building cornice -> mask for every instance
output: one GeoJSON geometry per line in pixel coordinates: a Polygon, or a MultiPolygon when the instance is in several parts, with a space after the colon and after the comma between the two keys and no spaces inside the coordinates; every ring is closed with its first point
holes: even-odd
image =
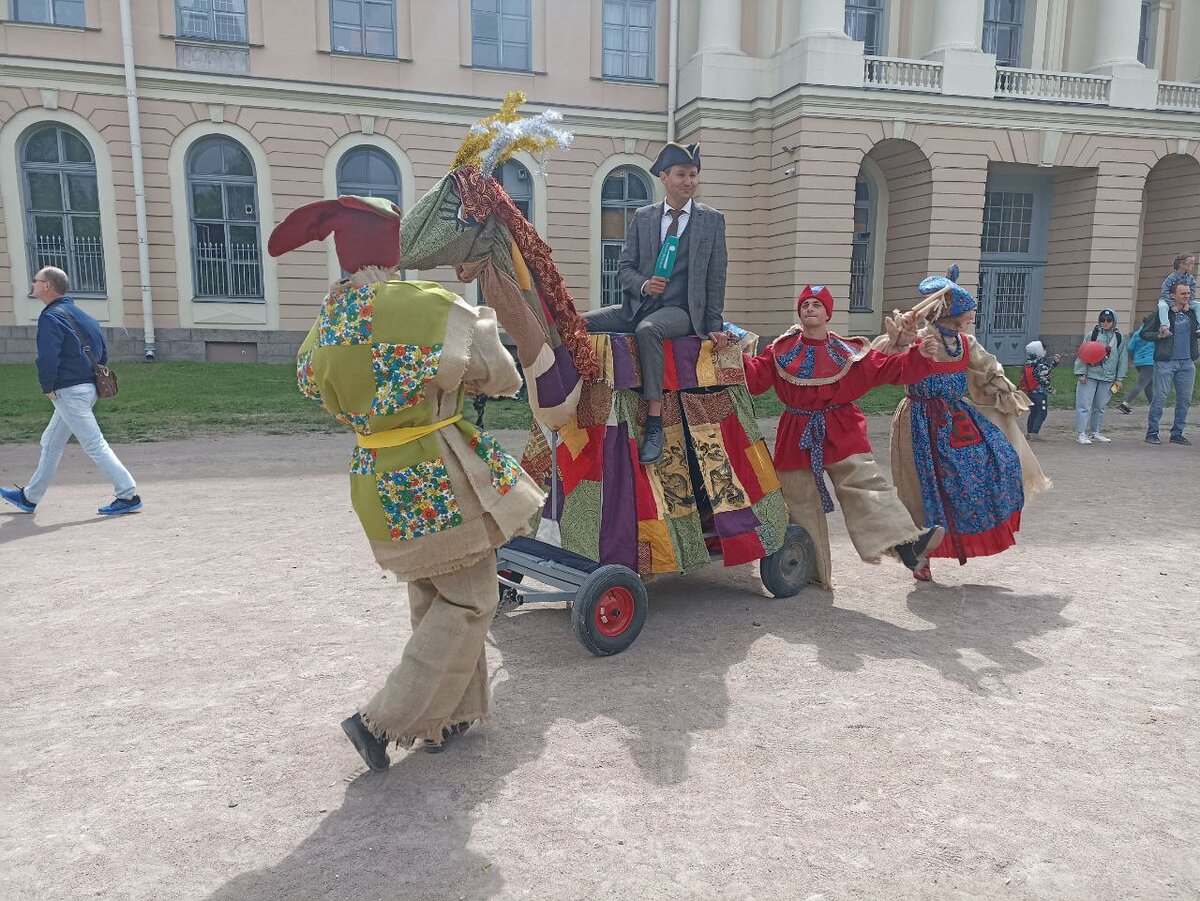
{"type": "Polygon", "coordinates": [[[697,97],[681,107],[676,121],[680,134],[706,128],[749,130],[780,127],[803,117],[852,120],[901,121],[912,124],[1030,130],[1049,130],[1085,134],[1104,134],[1132,137],[1194,140],[1200,131],[1200,115],[1186,112],[1139,110],[1032,101],[916,94],[908,92],[854,89],[800,84],[776,96],[741,101],[697,97]]]}
{"type": "MultiPolygon", "coordinates": [[[[209,104],[231,104],[289,110],[385,116],[390,118],[459,126],[468,125],[495,112],[503,98],[445,94],[243,76],[219,75],[144,67],[137,68],[138,92],[143,98],[209,104]]],[[[0,55],[0,79],[16,87],[40,88],[53,83],[59,90],[125,96],[123,69],[116,65],[72,62],[69,67],[55,61],[0,55]]],[[[610,109],[562,104],[546,104],[530,101],[526,108],[533,113],[552,107],[562,111],[571,129],[579,135],[659,140],[665,136],[665,113],[631,109],[610,109]]]]}
{"type": "MultiPolygon", "coordinates": [[[[911,124],[1029,130],[1045,130],[1192,141],[1200,131],[1200,115],[1185,112],[1137,110],[1003,99],[967,98],[799,84],[776,96],[743,101],[703,98],[688,101],[677,114],[677,129],[682,134],[706,128],[740,131],[777,128],[803,117],[851,120],[902,121],[911,124]]],[[[143,67],[137,69],[139,92],[144,98],[192,103],[245,105],[287,110],[370,115],[462,127],[494,112],[501,98],[445,94],[243,76],[230,76],[143,67]]],[[[124,96],[123,69],[119,65],[73,62],[68,66],[56,61],[0,55],[0,71],[6,84],[35,89],[51,84],[65,91],[124,96]]],[[[663,140],[666,132],[666,112],[530,102],[529,109],[535,112],[553,106],[563,111],[571,127],[579,136],[663,140]]]]}

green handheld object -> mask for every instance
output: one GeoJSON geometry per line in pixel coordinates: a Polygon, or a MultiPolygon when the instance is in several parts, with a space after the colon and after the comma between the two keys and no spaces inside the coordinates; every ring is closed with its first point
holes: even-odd
{"type": "Polygon", "coordinates": [[[664,240],[656,262],[654,273],[654,277],[670,278],[675,264],[680,240],[675,236],[669,236],[664,240]]]}

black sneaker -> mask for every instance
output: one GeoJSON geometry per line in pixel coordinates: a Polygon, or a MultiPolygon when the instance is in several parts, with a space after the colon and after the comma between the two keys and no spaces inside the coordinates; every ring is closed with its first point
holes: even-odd
{"type": "Polygon", "coordinates": [[[377,737],[369,730],[363,721],[360,714],[357,713],[341,722],[343,730],[369,768],[373,771],[384,771],[390,766],[390,759],[387,750],[388,741],[377,737]]]}
{"type": "Polygon", "coordinates": [[[432,740],[424,740],[422,746],[423,752],[434,754],[443,752],[450,740],[467,732],[471,726],[471,722],[461,722],[448,727],[444,728],[442,732],[442,739],[439,743],[432,740]]]}
{"type": "Polygon", "coordinates": [[[944,527],[936,526],[925,531],[914,541],[898,545],[894,548],[897,554],[906,567],[915,572],[921,567],[923,557],[938,547],[943,539],[945,532],[944,527]]]}
{"type": "Polygon", "coordinates": [[[1157,434],[1148,434],[1145,438],[1146,443],[1153,445],[1161,445],[1162,441],[1160,439],[1157,434]]]}
{"type": "Polygon", "coordinates": [[[1128,404],[1124,402],[1120,402],[1118,405],[1118,409],[1125,414],[1132,414],[1132,409],[1128,404]]]}
{"type": "Polygon", "coordinates": [[[1172,435],[1169,440],[1169,443],[1185,446],[1191,446],[1193,442],[1181,435],[1172,435]]]}

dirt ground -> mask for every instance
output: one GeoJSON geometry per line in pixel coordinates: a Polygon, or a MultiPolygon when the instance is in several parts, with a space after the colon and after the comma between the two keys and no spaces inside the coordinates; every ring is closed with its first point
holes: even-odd
{"type": "MultiPolygon", "coordinates": [[[[1200,478],[1200,449],[1142,444],[1143,417],[1111,414],[1113,445],[1077,447],[1057,410],[1039,452],[1057,488],[1029,505],[1018,549],[964,566],[935,560],[936,585],[917,585],[900,565],[864,566],[834,523],[837,588],[782,601],[764,596],[750,567],[654,581],[648,623],[634,646],[616,658],[592,658],[574,639],[562,608],[526,609],[498,618],[490,636],[496,715],[441,756],[399,752],[389,773],[368,774],[337,724],[383,680],[409,633],[404,590],[375,568],[348,503],[346,437],[240,437],[118,447],[146,499],[145,513],[105,521],[93,514],[109,488],[75,445],[36,517],[0,514],[2,740],[0,894],[5,899],[483,899],[1200,898],[1200,478]]],[[[0,446],[0,483],[24,482],[35,460],[35,446],[0,446]]],[[[886,458],[885,418],[871,424],[886,458]]]]}

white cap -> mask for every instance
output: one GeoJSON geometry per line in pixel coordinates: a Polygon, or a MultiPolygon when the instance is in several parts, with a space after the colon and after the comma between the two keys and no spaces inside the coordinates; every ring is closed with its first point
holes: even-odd
{"type": "Polygon", "coordinates": [[[1045,349],[1041,341],[1035,340],[1026,345],[1026,349],[1027,353],[1040,358],[1045,356],[1045,349]]]}

